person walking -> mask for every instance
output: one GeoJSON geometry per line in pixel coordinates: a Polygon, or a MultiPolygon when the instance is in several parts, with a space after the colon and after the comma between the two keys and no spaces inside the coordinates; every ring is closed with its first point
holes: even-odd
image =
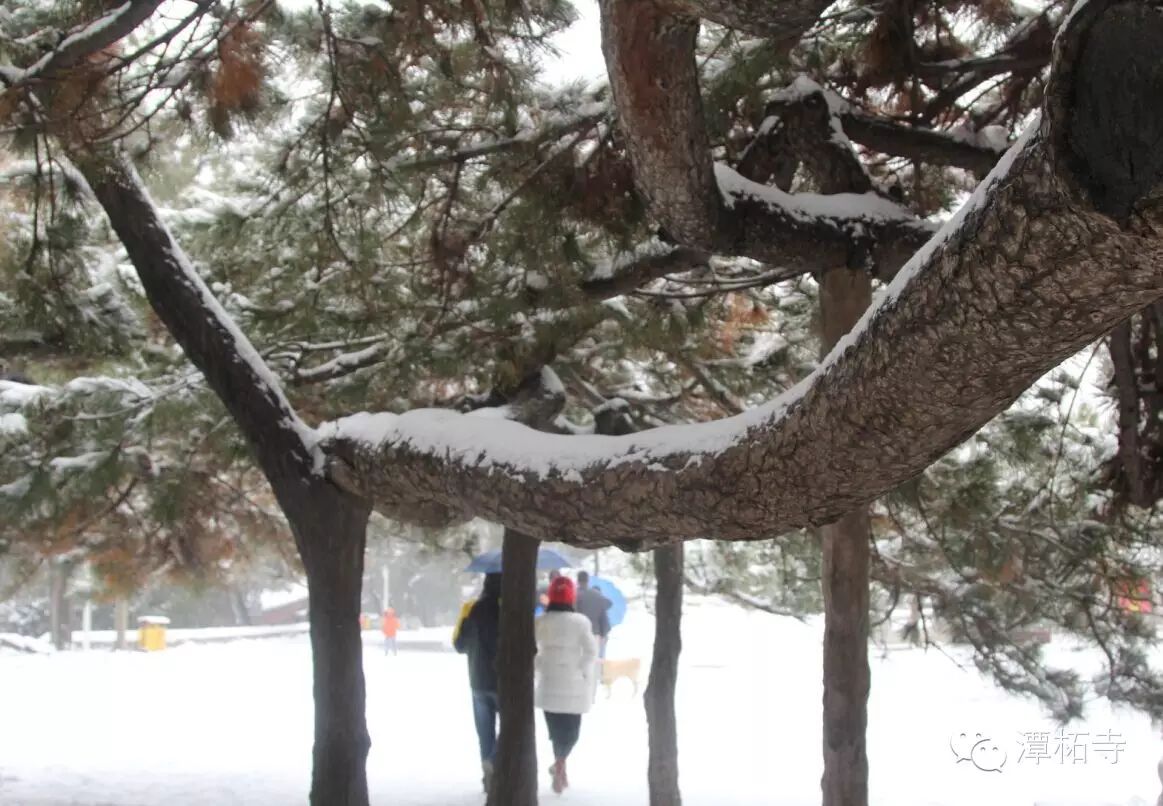
{"type": "Polygon", "coordinates": [[[397,635],[400,625],[400,621],[396,614],[394,608],[388,607],[382,615],[381,622],[381,627],[385,640],[385,655],[389,654],[398,655],[397,635]]]}
{"type": "Polygon", "coordinates": [[[592,631],[598,642],[598,654],[600,659],[604,659],[606,647],[611,629],[609,613],[613,603],[595,588],[590,587],[588,571],[580,570],[577,575],[577,597],[576,610],[588,618],[591,625],[592,631]]]}
{"type": "Polygon", "coordinates": [[[596,681],[597,646],[589,619],[575,610],[576,589],[572,580],[560,575],[550,585],[547,592],[548,603],[545,612],[535,623],[536,652],[534,705],[543,710],[554,753],[554,763],[550,769],[553,791],[559,794],[569,785],[566,762],[579,738],[582,715],[588,711],[593,701],[596,681]]]}
{"type": "Polygon", "coordinates": [[[497,735],[498,700],[497,673],[496,667],[500,614],[501,573],[490,573],[485,576],[481,595],[458,626],[453,643],[459,653],[467,655],[470,687],[472,691],[473,714],[479,745],[484,791],[488,793],[493,775],[497,735]]]}

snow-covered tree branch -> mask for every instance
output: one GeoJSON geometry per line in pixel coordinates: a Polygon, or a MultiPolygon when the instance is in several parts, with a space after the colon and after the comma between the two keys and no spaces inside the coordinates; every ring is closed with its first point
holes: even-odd
{"type": "Polygon", "coordinates": [[[870,194],[837,194],[825,200],[805,193],[799,197],[743,180],[731,167],[713,163],[710,143],[703,117],[696,52],[697,20],[676,17],[656,3],[626,3],[602,2],[603,47],[620,122],[639,190],[667,236],[682,245],[724,254],[741,255],[782,267],[813,271],[869,259],[881,274],[890,274],[931,236],[933,230],[902,206],[870,194]],[[856,234],[871,245],[870,253],[855,253],[851,245],[856,234]]]}
{"type": "MultiPolygon", "coordinates": [[[[759,539],[798,526],[827,522],[910,478],[1013,401],[1034,379],[1163,293],[1159,170],[1127,167],[1151,163],[1147,144],[1163,130],[1163,122],[1141,102],[1163,86],[1152,43],[1163,43],[1163,19],[1154,8],[1142,3],[1090,2],[1076,13],[1059,38],[1054,73],[1041,120],[1015,145],[951,222],[901,271],[851,336],[840,343],[816,373],[770,405],[715,423],[669,428],[622,438],[537,436],[513,423],[480,424],[449,413],[361,416],[338,422],[327,434],[335,475],[388,510],[485,515],[534,534],[552,534],[577,543],[613,542],[634,548],[677,538],[759,539]],[[1138,83],[1114,82],[1112,68],[1143,77],[1138,83]],[[1138,48],[1117,44],[1133,31],[1138,48]]],[[[696,238],[716,214],[680,205],[674,220],[696,238]]],[[[647,163],[642,182],[660,175],[647,163]]]]}
{"type": "Polygon", "coordinates": [[[61,39],[55,47],[34,63],[23,69],[8,68],[0,71],[0,80],[11,89],[51,79],[58,73],[74,66],[127,36],[148,19],[161,4],[163,0],[126,0],[110,12],[72,31],[61,39]]]}

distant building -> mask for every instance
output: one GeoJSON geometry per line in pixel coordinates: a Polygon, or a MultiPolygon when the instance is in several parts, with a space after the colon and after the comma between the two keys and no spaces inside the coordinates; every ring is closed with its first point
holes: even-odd
{"type": "Polygon", "coordinates": [[[309,601],[305,586],[296,585],[286,591],[266,591],[260,597],[261,612],[252,620],[255,625],[274,626],[307,622],[309,601]]]}

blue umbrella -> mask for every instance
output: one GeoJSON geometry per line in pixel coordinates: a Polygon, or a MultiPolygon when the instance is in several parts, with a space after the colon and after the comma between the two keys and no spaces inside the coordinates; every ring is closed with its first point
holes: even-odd
{"type": "MultiPolygon", "coordinates": [[[[498,549],[483,553],[472,560],[472,561],[464,570],[470,573],[494,573],[502,571],[502,551],[498,549]]],[[[540,570],[549,570],[572,567],[572,563],[560,553],[552,549],[541,547],[539,549],[536,568],[540,570]]]]}
{"type": "Polygon", "coordinates": [[[608,613],[609,621],[612,628],[623,622],[627,609],[627,602],[623,593],[610,581],[604,578],[590,577],[590,587],[595,589],[612,603],[608,613]]]}

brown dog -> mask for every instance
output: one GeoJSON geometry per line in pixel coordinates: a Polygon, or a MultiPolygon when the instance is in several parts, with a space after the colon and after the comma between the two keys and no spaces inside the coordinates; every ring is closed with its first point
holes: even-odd
{"type": "Polygon", "coordinates": [[[618,679],[625,678],[633,684],[635,697],[638,693],[641,662],[640,658],[630,658],[628,659],[606,659],[601,662],[601,683],[605,687],[606,697],[610,698],[612,686],[618,679]]]}

